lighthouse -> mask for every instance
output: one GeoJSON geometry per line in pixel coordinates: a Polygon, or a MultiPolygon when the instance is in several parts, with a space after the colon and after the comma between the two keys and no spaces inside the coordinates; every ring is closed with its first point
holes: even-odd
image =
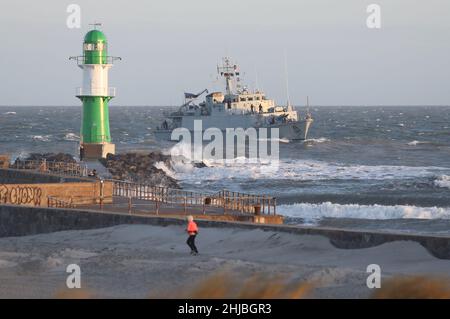
{"type": "Polygon", "coordinates": [[[108,86],[108,73],[115,60],[120,60],[119,57],[108,56],[108,44],[107,39],[103,32],[95,28],[100,24],[94,24],[94,29],[90,31],[85,35],[83,45],[83,55],[69,58],[77,61],[77,65],[83,70],[83,76],[82,87],[76,88],[76,95],[82,102],[83,106],[80,139],[80,159],[94,159],[105,158],[108,153],[115,154],[115,146],[111,141],[109,122],[109,112],[108,103],[115,95],[115,88],[108,86]]]}

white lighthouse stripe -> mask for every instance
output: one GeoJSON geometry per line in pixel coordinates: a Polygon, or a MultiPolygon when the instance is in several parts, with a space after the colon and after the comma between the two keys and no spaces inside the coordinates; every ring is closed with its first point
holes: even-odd
{"type": "Polygon", "coordinates": [[[108,72],[111,65],[91,64],[86,64],[82,66],[83,72],[83,86],[82,90],[84,95],[101,96],[108,96],[108,72]]]}

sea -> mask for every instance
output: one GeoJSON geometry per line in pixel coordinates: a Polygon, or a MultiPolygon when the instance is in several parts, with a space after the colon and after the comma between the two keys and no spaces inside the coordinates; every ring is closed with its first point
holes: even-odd
{"type": "MultiPolygon", "coordinates": [[[[286,216],[286,223],[369,229],[388,229],[401,232],[450,233],[450,106],[323,106],[310,108],[314,121],[307,141],[279,140],[280,160],[277,170],[261,170],[261,165],[237,161],[233,164],[206,163],[209,167],[199,168],[185,162],[176,163],[167,172],[180,181],[182,188],[199,191],[216,191],[224,189],[249,193],[266,194],[277,198],[277,212],[286,216]]],[[[32,106],[0,106],[0,153],[10,153],[13,158],[26,157],[28,153],[63,152],[77,156],[81,118],[81,106],[32,106]]],[[[167,153],[174,147],[174,143],[156,139],[152,132],[175,107],[135,106],[111,106],[110,111],[111,134],[118,152],[162,150],[167,153]]],[[[304,108],[297,108],[300,113],[304,112],[304,108]]]]}

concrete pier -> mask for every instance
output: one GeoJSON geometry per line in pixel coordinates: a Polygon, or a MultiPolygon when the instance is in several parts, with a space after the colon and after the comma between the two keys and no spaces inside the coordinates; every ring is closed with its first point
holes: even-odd
{"type": "Polygon", "coordinates": [[[83,210],[99,210],[114,213],[142,214],[184,218],[187,214],[211,220],[237,221],[267,224],[283,224],[283,216],[276,214],[276,199],[270,197],[232,192],[225,190],[213,194],[192,192],[179,189],[113,180],[103,180],[79,176],[67,176],[66,173],[75,174],[82,172],[78,167],[74,170],[72,166],[66,168],[64,163],[52,163],[52,168],[58,170],[59,174],[48,170],[49,162],[23,164],[21,169],[0,169],[0,204],[7,204],[45,207],[76,208],[83,210]]]}

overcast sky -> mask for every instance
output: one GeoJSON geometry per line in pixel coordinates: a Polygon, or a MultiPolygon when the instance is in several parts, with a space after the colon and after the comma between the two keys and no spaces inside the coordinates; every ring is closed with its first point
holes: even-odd
{"type": "Polygon", "coordinates": [[[229,55],[236,59],[245,75],[244,82],[253,88],[258,77],[259,87],[265,90],[267,95],[282,103],[286,101],[284,62],[284,51],[287,55],[291,101],[297,105],[304,104],[307,94],[315,105],[450,105],[450,0],[220,0],[166,0],[162,1],[108,0],[87,1],[75,0],[3,1],[0,5],[1,50],[0,69],[0,105],[77,105],[81,103],[74,97],[75,87],[81,86],[82,72],[68,57],[81,54],[82,39],[92,21],[101,21],[109,42],[109,54],[123,57],[110,72],[110,86],[117,87],[117,96],[111,103],[115,105],[175,105],[180,103],[184,91],[197,92],[205,88],[217,89],[216,65],[222,56],[229,55]],[[381,5],[382,29],[368,29],[366,7],[372,3],[381,5]],[[71,29],[66,26],[67,6],[73,2],[81,6],[81,29],[71,29]]]}

